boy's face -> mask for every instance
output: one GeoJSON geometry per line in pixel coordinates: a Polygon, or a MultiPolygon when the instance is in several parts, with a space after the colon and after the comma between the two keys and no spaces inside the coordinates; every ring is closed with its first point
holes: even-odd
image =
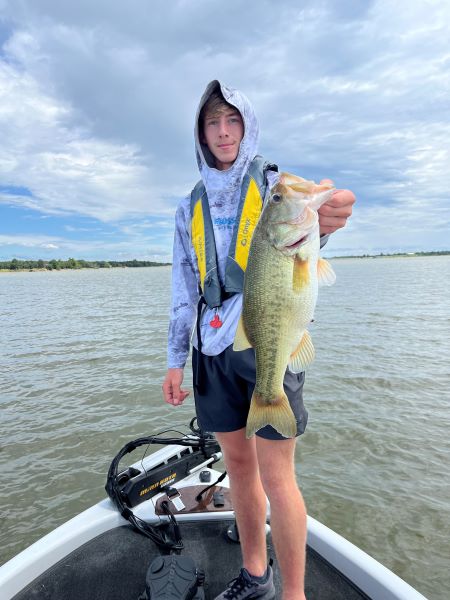
{"type": "Polygon", "coordinates": [[[217,170],[225,170],[231,167],[236,159],[239,152],[240,143],[244,135],[244,125],[241,115],[237,109],[226,107],[224,110],[213,114],[207,112],[204,119],[202,142],[207,144],[215,159],[217,170]]]}

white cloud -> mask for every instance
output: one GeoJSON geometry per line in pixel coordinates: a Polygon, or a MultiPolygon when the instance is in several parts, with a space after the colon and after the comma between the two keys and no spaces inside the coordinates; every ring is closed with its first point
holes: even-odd
{"type": "Polygon", "coordinates": [[[254,103],[262,125],[262,151],[281,166],[315,178],[332,176],[339,186],[355,189],[359,199],[352,225],[333,239],[335,246],[393,244],[444,242],[441,233],[450,182],[449,164],[450,4],[444,1],[392,3],[384,0],[363,3],[347,2],[260,2],[258,10],[234,0],[224,6],[218,1],[154,3],[151,11],[146,3],[136,0],[133,11],[117,3],[79,1],[75,6],[42,0],[38,7],[34,2],[6,3],[3,14],[11,32],[0,56],[0,120],[2,185],[30,188],[34,196],[0,194],[0,201],[28,206],[49,214],[77,213],[108,221],[127,220],[120,231],[132,238],[147,227],[128,222],[134,216],[141,220],[154,215],[171,217],[178,198],[187,192],[196,179],[191,126],[196,103],[207,80],[218,77],[244,90],[254,103]]]}
{"type": "MultiPolygon", "coordinates": [[[[25,259],[48,258],[57,258],[66,259],[72,256],[89,260],[126,260],[134,258],[144,260],[156,260],[162,262],[170,262],[171,258],[166,239],[158,240],[152,236],[144,237],[135,237],[119,241],[91,240],[74,240],[56,236],[34,235],[18,235],[0,235],[0,248],[12,248],[16,257],[25,259]]],[[[0,256],[0,260],[9,260],[9,255],[0,256]]]]}
{"type": "Polygon", "coordinates": [[[41,235],[33,235],[0,235],[0,246],[6,246],[15,245],[20,246],[26,248],[57,248],[58,246],[55,242],[55,238],[49,236],[41,235]]]}
{"type": "MultiPolygon", "coordinates": [[[[36,79],[11,62],[0,61],[0,128],[2,135],[2,144],[0,148],[0,167],[2,174],[2,184],[26,188],[31,191],[33,197],[27,196],[1,194],[0,199],[49,213],[74,213],[91,216],[104,221],[118,220],[124,217],[142,214],[169,214],[171,209],[168,197],[180,191],[173,184],[161,185],[152,168],[152,157],[141,152],[138,146],[94,137],[88,128],[71,125],[76,111],[67,102],[50,95],[36,79]]],[[[15,60],[24,58],[27,52],[36,54],[37,50],[29,35],[19,34],[12,45],[16,50],[15,60]]]]}

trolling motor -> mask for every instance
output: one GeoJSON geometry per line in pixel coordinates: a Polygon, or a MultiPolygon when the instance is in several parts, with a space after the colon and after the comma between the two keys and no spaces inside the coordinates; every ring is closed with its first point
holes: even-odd
{"type": "Polygon", "coordinates": [[[189,424],[191,433],[179,438],[162,438],[162,433],[132,441],[125,445],[114,458],[109,469],[105,489],[123,517],[131,523],[134,528],[154,541],[163,552],[171,554],[157,557],[151,563],[147,572],[145,592],[137,600],[204,600],[203,584],[205,577],[203,571],[197,568],[191,557],[179,555],[183,548],[182,538],[178,524],[166,501],[161,504],[172,526],[173,534],[171,538],[161,527],[150,524],[133,514],[132,508],[163,491],[169,492],[170,486],[187,476],[193,469],[216,462],[221,458],[220,447],[213,435],[194,428],[195,417],[189,424]],[[182,450],[147,472],[142,464],[142,471],[132,466],[118,473],[119,462],[127,454],[139,447],[152,444],[173,445],[186,446],[182,450]]]}

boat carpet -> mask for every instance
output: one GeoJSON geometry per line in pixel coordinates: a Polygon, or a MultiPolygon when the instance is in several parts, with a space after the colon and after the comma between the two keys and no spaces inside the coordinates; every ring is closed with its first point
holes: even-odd
{"type": "MultiPolygon", "coordinates": [[[[122,526],[106,532],[81,546],[40,576],[12,600],[137,600],[145,586],[145,577],[149,564],[159,552],[154,543],[128,526],[122,526]]],[[[225,589],[227,583],[238,574],[241,564],[240,546],[227,539],[225,533],[230,521],[198,521],[180,524],[185,547],[184,554],[190,555],[205,572],[205,600],[212,599],[225,589]]],[[[357,589],[313,550],[308,547],[306,577],[306,600],[368,600],[367,596],[357,589]]],[[[278,591],[277,598],[281,598],[281,583],[276,561],[274,561],[275,584],[278,591]]],[[[269,555],[274,556],[268,536],[269,555]]]]}

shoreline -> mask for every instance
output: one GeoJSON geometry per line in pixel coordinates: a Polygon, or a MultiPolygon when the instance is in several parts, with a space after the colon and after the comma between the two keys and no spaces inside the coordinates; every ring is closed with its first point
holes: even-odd
{"type": "Polygon", "coordinates": [[[0,274],[3,273],[44,272],[53,272],[76,271],[82,271],[113,270],[127,269],[146,268],[150,268],[172,266],[172,263],[166,263],[164,264],[154,265],[146,267],[145,266],[133,267],[129,267],[125,266],[121,267],[89,267],[67,268],[52,269],[42,268],[36,268],[14,269],[0,269],[0,274]]]}
{"type": "Polygon", "coordinates": [[[385,254],[369,255],[358,255],[340,256],[326,257],[330,260],[339,259],[369,259],[392,258],[412,258],[448,256],[450,255],[450,251],[438,251],[434,252],[428,252],[406,253],[385,254]]]}
{"type": "MultiPolygon", "coordinates": [[[[149,265],[142,264],[130,265],[119,265],[97,266],[99,265],[85,266],[78,265],[75,267],[54,267],[50,268],[45,267],[9,268],[0,268],[0,273],[47,272],[51,272],[91,270],[99,270],[147,268],[172,266],[172,263],[156,263],[149,265]]],[[[450,251],[435,251],[433,252],[401,253],[368,255],[330,256],[324,257],[328,260],[369,259],[400,258],[434,257],[449,256],[450,251]]],[[[11,261],[0,261],[4,264],[11,261]]]]}

